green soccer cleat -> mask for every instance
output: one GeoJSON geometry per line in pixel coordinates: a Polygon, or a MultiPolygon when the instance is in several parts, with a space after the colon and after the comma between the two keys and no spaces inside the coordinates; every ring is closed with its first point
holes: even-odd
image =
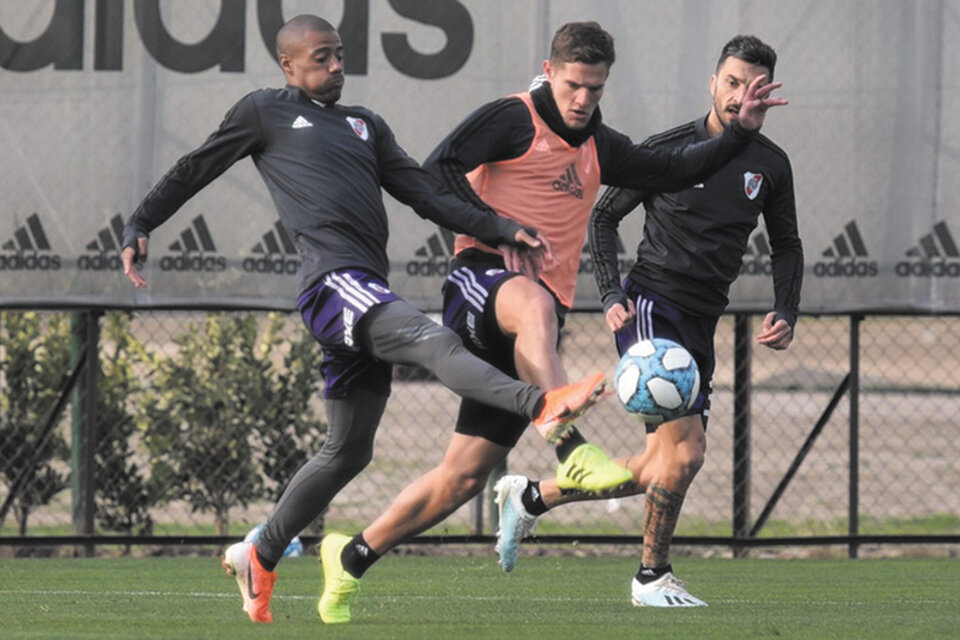
{"type": "Polygon", "coordinates": [[[615,463],[597,446],[589,443],[583,443],[574,449],[565,461],[557,467],[556,478],[559,488],[564,489],[573,489],[591,492],[600,492],[616,488],[633,480],[632,473],[626,468],[615,463]]]}
{"type": "Polygon", "coordinates": [[[351,575],[342,567],[341,554],[345,546],[350,542],[351,538],[342,534],[333,533],[327,535],[323,538],[319,547],[319,554],[323,569],[324,582],[323,591],[318,603],[317,609],[319,617],[326,624],[345,623],[351,621],[350,602],[360,591],[360,580],[351,575]]]}

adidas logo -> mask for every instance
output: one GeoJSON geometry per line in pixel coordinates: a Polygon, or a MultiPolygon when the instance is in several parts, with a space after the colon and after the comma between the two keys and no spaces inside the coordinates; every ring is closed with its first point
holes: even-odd
{"type": "Polygon", "coordinates": [[[262,236],[261,241],[256,244],[251,251],[260,257],[246,257],[242,263],[243,270],[249,273],[284,274],[293,275],[298,271],[301,263],[295,245],[278,219],[269,231],[262,236]]]}
{"type": "Polygon", "coordinates": [[[94,271],[117,270],[121,269],[122,263],[120,256],[124,225],[122,217],[118,214],[111,218],[107,226],[99,231],[95,239],[87,244],[85,248],[89,255],[81,255],[77,261],[77,269],[83,271],[94,271]]]}
{"type": "Polygon", "coordinates": [[[879,264],[875,261],[869,260],[867,248],[855,221],[851,221],[844,226],[844,231],[835,237],[831,245],[823,251],[822,256],[827,259],[814,262],[813,272],[816,277],[876,277],[879,273],[879,264]]]}
{"type": "Polygon", "coordinates": [[[160,267],[162,271],[218,272],[226,270],[226,260],[223,256],[206,255],[216,251],[214,240],[202,215],[195,218],[187,229],[181,232],[179,239],[169,245],[168,250],[180,254],[175,256],[167,255],[162,257],[160,261],[160,267]]]}
{"type": "Polygon", "coordinates": [[[307,120],[302,116],[298,116],[293,122],[291,126],[292,128],[297,129],[309,127],[313,127],[313,124],[307,120]]]}
{"type": "Polygon", "coordinates": [[[2,252],[13,252],[8,255],[0,253],[0,271],[55,271],[61,269],[61,257],[51,252],[52,248],[37,212],[33,213],[26,219],[26,224],[16,229],[12,238],[1,245],[2,252]]]}
{"type": "Polygon", "coordinates": [[[851,257],[866,257],[868,254],[866,247],[855,221],[850,221],[844,228],[845,233],[834,237],[833,246],[829,247],[823,251],[822,255],[829,258],[838,257],[844,258],[851,257]]]}
{"type": "Polygon", "coordinates": [[[594,472],[579,466],[572,466],[565,471],[565,476],[575,482],[580,483],[594,472]]]}
{"type": "MultiPolygon", "coordinates": [[[[627,274],[633,267],[636,261],[635,256],[629,256],[619,234],[616,235],[616,247],[618,259],[618,270],[621,275],[627,274]]],[[[593,259],[589,248],[589,244],[585,243],[582,249],[580,261],[578,269],[578,274],[593,274],[595,270],[593,259]]]]}
{"type": "Polygon", "coordinates": [[[446,276],[449,272],[449,262],[454,252],[455,234],[448,229],[438,228],[438,231],[429,237],[424,245],[415,251],[417,258],[408,262],[406,266],[406,273],[411,276],[427,277],[432,276],[446,276]]]}
{"type": "Polygon", "coordinates": [[[561,176],[551,184],[554,190],[569,193],[577,199],[583,199],[583,185],[577,173],[575,164],[571,163],[561,176]]]}
{"type": "Polygon", "coordinates": [[[917,245],[912,247],[905,252],[908,259],[896,263],[895,270],[896,275],[900,277],[918,276],[923,277],[960,277],[960,252],[949,228],[945,222],[941,221],[933,225],[932,232],[921,237],[917,245]]]}
{"type": "Polygon", "coordinates": [[[211,235],[205,221],[201,215],[193,220],[192,227],[189,227],[181,233],[180,239],[172,243],[168,248],[171,251],[181,252],[204,251],[217,251],[211,235]]]}
{"type": "Polygon", "coordinates": [[[768,236],[765,229],[761,226],[754,233],[748,241],[742,261],[740,272],[742,275],[759,276],[761,275],[766,276],[772,275],[772,269],[771,250],[768,236]]]}

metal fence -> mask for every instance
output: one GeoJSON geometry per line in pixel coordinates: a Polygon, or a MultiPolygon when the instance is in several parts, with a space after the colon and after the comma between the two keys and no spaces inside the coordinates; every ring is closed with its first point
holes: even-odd
{"type": "MultiPolygon", "coordinates": [[[[294,315],[247,312],[5,312],[0,315],[0,547],[75,544],[214,543],[242,535],[266,518],[285,480],[323,441],[324,415],[316,363],[319,352],[294,315]],[[86,354],[99,360],[99,368],[83,367],[86,354]]],[[[785,353],[751,345],[760,316],[733,315],[722,318],[716,338],[717,360],[706,463],[690,489],[677,532],[678,542],[724,545],[738,552],[757,544],[849,543],[852,555],[864,542],[960,544],[960,388],[960,336],[954,316],[804,316],[798,323],[795,342],[785,353]]],[[[419,370],[399,367],[372,464],[339,494],[323,517],[303,534],[316,537],[326,528],[354,532],[376,517],[405,485],[440,461],[453,427],[458,398],[419,370]]],[[[636,497],[565,505],[543,517],[537,533],[545,540],[623,541],[640,539],[643,499],[636,497]]],[[[599,313],[573,313],[562,335],[562,357],[572,378],[599,367],[612,376],[617,357],[599,313]]],[[[642,451],[644,428],[612,399],[587,414],[579,426],[586,436],[614,455],[642,451]]],[[[469,504],[427,534],[450,540],[487,540],[497,526],[489,498],[469,504]]],[[[506,462],[509,471],[543,478],[555,470],[554,454],[530,429],[506,462]]]]}

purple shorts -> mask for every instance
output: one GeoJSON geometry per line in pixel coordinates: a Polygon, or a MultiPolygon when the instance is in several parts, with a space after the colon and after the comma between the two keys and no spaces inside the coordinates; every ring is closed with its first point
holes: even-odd
{"type": "MultiPolygon", "coordinates": [[[[514,355],[514,338],[503,334],[497,322],[494,301],[499,287],[510,279],[521,274],[505,270],[501,256],[468,249],[455,257],[451,264],[451,270],[443,286],[444,324],[458,334],[468,350],[509,376],[518,378],[514,355]]],[[[505,447],[513,447],[518,441],[529,422],[528,418],[469,399],[462,398],[455,431],[470,436],[478,436],[505,447]]],[[[563,327],[566,309],[557,303],[558,324],[563,327]]]]}
{"type": "Polygon", "coordinates": [[[393,293],[383,279],[360,270],[347,269],[326,274],[321,281],[300,295],[298,305],[302,318],[324,352],[320,370],[324,379],[324,398],[343,398],[354,385],[385,396],[389,394],[393,366],[363,352],[360,347],[362,340],[357,329],[364,315],[378,305],[398,300],[399,296],[393,293]]]}
{"type": "Polygon", "coordinates": [[[637,314],[635,321],[615,334],[617,348],[620,355],[640,340],[656,337],[672,340],[684,346],[693,356],[697,363],[700,374],[700,390],[694,403],[686,415],[701,415],[705,429],[709,418],[712,388],[712,377],[715,367],[714,337],[718,320],[716,317],[692,315],[677,308],[664,298],[634,282],[629,277],[622,282],[623,289],[636,306],[637,314]]]}
{"type": "Polygon", "coordinates": [[[444,303],[444,325],[454,330],[470,349],[484,351],[506,346],[503,342],[504,337],[496,323],[493,306],[487,307],[488,299],[491,304],[495,298],[496,290],[502,283],[518,274],[506,270],[494,261],[475,262],[456,259],[451,263],[451,271],[443,285],[444,303]]]}

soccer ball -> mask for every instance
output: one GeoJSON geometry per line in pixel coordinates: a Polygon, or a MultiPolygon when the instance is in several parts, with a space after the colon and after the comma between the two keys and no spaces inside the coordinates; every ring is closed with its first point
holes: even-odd
{"type": "MultiPolygon", "coordinates": [[[[298,535],[292,539],[285,550],[283,556],[286,557],[298,557],[303,555],[304,547],[298,535]]],[[[255,543],[258,539],[264,524],[258,524],[246,534],[244,541],[246,542],[255,543]]]]}
{"type": "Polygon", "coordinates": [[[649,424],[654,425],[681,417],[692,405],[699,391],[700,377],[696,362],[690,353],[678,343],[663,338],[654,338],[650,340],[643,340],[630,347],[620,360],[615,377],[617,394],[626,410],[636,415],[649,424]]]}

